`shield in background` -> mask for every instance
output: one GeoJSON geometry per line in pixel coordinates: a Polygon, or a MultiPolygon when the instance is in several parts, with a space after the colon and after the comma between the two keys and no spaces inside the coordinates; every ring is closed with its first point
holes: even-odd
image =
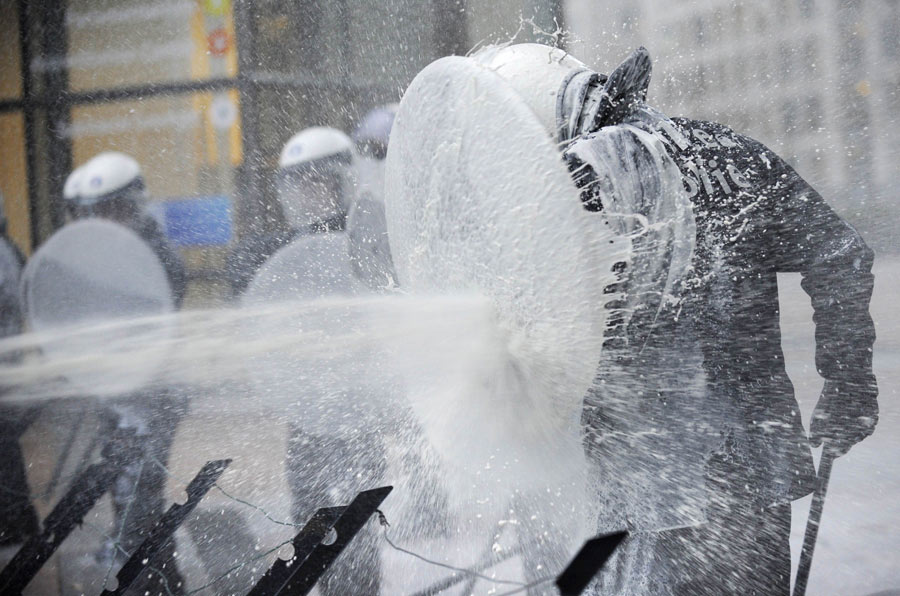
{"type": "Polygon", "coordinates": [[[28,329],[38,334],[42,355],[49,365],[58,367],[60,376],[71,386],[72,392],[87,395],[118,395],[139,389],[151,381],[167,356],[167,341],[173,334],[175,322],[169,315],[175,310],[172,292],[163,266],[150,246],[134,232],[123,226],[103,219],[87,219],[65,226],[50,238],[29,260],[23,272],[21,289],[28,329]]]}
{"type": "Polygon", "coordinates": [[[247,367],[255,392],[255,405],[267,412],[286,413],[308,432],[337,437],[343,436],[341,420],[359,422],[354,412],[363,405],[369,353],[358,347],[362,321],[354,298],[370,292],[356,276],[351,266],[347,236],[343,231],[302,236],[278,251],[266,261],[249,284],[242,298],[242,305],[253,310],[244,322],[243,340],[253,345],[247,367]]]}

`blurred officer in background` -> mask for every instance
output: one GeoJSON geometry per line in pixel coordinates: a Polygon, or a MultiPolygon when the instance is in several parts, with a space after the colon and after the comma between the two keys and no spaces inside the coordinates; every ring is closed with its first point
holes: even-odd
{"type": "MultiPolygon", "coordinates": [[[[23,456],[19,441],[21,437],[37,416],[40,410],[34,406],[7,404],[0,402],[0,478],[2,482],[0,493],[0,548],[20,544],[38,532],[39,526],[36,511],[32,505],[23,456]]],[[[9,239],[6,232],[7,222],[3,205],[3,198],[0,194],[0,339],[21,333],[23,325],[19,281],[24,259],[20,251],[9,239]]],[[[2,354],[2,364],[13,364],[18,358],[13,354],[2,354]]],[[[0,395],[6,389],[0,386],[0,395]]]]}
{"type": "Polygon", "coordinates": [[[226,271],[235,298],[240,296],[261,265],[280,248],[288,244],[298,236],[345,229],[347,213],[355,193],[355,185],[353,143],[347,135],[336,129],[328,127],[310,127],[291,137],[282,150],[275,176],[278,201],[284,217],[285,226],[283,230],[248,236],[242,239],[227,258],[226,271]]]}
{"type": "Polygon", "coordinates": [[[387,234],[384,201],[384,171],[390,133],[398,107],[397,103],[375,108],[368,112],[352,135],[358,155],[357,168],[359,183],[357,196],[348,216],[347,227],[352,265],[358,277],[374,290],[381,290],[395,286],[395,277],[387,234]]]}
{"type": "MultiPolygon", "coordinates": [[[[333,128],[317,127],[304,130],[290,139],[282,150],[276,175],[277,191],[287,228],[283,233],[245,239],[229,260],[234,290],[246,305],[282,300],[344,298],[366,291],[351,266],[346,228],[347,212],[357,192],[353,142],[343,133],[333,128]],[[292,278],[287,288],[278,282],[270,286],[266,280],[292,278]]],[[[352,406],[329,414],[336,420],[346,419],[352,426],[353,439],[330,432],[332,425],[320,423],[337,401],[330,390],[323,390],[317,378],[305,384],[301,379],[292,379],[290,390],[305,402],[290,415],[285,466],[292,497],[292,517],[297,524],[304,524],[319,507],[345,505],[358,491],[376,486],[381,476],[382,445],[370,435],[363,416],[352,406]]],[[[380,578],[376,532],[368,527],[357,536],[331,570],[320,581],[319,588],[325,595],[377,594],[380,578]]],[[[348,402],[363,408],[368,399],[365,378],[342,378],[339,382],[348,402]]]]}
{"type": "Polygon", "coordinates": [[[105,218],[129,228],[142,238],[153,249],[166,271],[177,307],[180,307],[186,292],[187,280],[183,262],[177,253],[169,244],[157,220],[146,211],[147,197],[145,183],[139,164],[132,158],[120,152],[103,152],[70,174],[64,188],[64,196],[70,217],[75,220],[91,217],[105,218]]]}
{"type": "MultiPolygon", "coordinates": [[[[144,455],[141,460],[125,466],[112,490],[116,532],[122,531],[119,545],[109,539],[97,556],[99,565],[109,565],[126,560],[147,536],[149,531],[165,510],[164,494],[167,476],[158,463],[167,463],[178,422],[185,412],[185,399],[173,388],[140,391],[108,401],[103,416],[106,436],[111,436],[116,429],[133,429],[144,455]]],[[[159,224],[146,210],[147,194],[141,168],[133,158],[118,152],[105,152],[98,155],[72,173],[65,186],[66,204],[71,219],[100,218],[107,219],[131,229],[151,247],[166,271],[176,308],[181,307],[186,291],[187,280],[183,261],[169,244],[159,224]]],[[[182,581],[175,565],[167,565],[165,581],[176,594],[182,581]]],[[[116,458],[117,454],[106,452],[107,457],[116,458]]]]}

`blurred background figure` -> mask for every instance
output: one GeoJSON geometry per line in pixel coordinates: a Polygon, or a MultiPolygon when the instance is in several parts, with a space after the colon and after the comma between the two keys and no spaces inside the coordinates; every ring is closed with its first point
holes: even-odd
{"type": "MultiPolygon", "coordinates": [[[[251,305],[289,300],[344,298],[368,292],[351,265],[346,227],[348,210],[357,194],[354,147],[350,137],[335,128],[313,127],[294,135],[283,148],[275,176],[278,199],[287,229],[278,234],[253,237],[240,244],[228,261],[236,295],[240,295],[242,304],[251,305]]],[[[305,524],[319,507],[341,505],[354,497],[357,492],[378,485],[383,467],[381,444],[369,431],[362,411],[368,399],[364,378],[347,390],[358,409],[337,409],[335,396],[323,390],[321,379],[331,377],[327,371],[295,370],[292,362],[262,360],[251,363],[255,374],[264,376],[266,385],[279,383],[278,377],[285,374],[297,401],[289,418],[285,468],[292,499],[292,518],[296,524],[305,524]],[[353,426],[354,441],[332,435],[321,419],[343,419],[353,426]]],[[[380,580],[375,531],[370,528],[361,533],[321,581],[323,594],[377,593],[380,580]]]]}
{"type": "MultiPolygon", "coordinates": [[[[36,533],[39,527],[36,511],[32,505],[25,464],[19,440],[40,412],[39,407],[0,403],[0,476],[2,483],[0,494],[0,548],[13,546],[21,543],[36,533]]],[[[21,333],[23,324],[19,288],[19,281],[24,259],[17,247],[7,238],[6,231],[7,223],[3,207],[2,195],[0,195],[0,339],[21,333]]],[[[10,359],[17,360],[16,355],[4,359],[3,364],[10,364],[10,359]]],[[[0,395],[8,388],[0,387],[0,395]]]]}
{"type": "MultiPolygon", "coordinates": [[[[175,389],[155,389],[151,392],[141,390],[106,402],[101,431],[104,437],[111,437],[116,430],[133,430],[144,455],[141,459],[126,466],[112,489],[115,530],[121,538],[118,542],[108,539],[97,556],[98,565],[105,566],[123,563],[147,536],[148,531],[163,513],[165,506],[164,494],[167,477],[159,463],[166,465],[179,419],[184,415],[184,402],[175,389]]],[[[157,256],[166,272],[176,308],[180,307],[186,290],[186,277],[183,263],[175,251],[168,243],[158,223],[145,209],[147,199],[145,185],[140,166],[132,157],[118,152],[105,152],[96,156],[71,174],[65,185],[68,215],[72,221],[90,218],[103,218],[127,227],[145,241],[157,256]]],[[[175,565],[169,565],[167,583],[174,588],[182,582],[175,565]]],[[[115,459],[120,455],[106,448],[105,457],[115,459]]]]}
{"type": "Polygon", "coordinates": [[[261,265],[273,254],[299,236],[345,229],[348,208],[352,202],[355,190],[353,145],[351,139],[341,131],[328,127],[312,127],[304,130],[290,138],[281,151],[275,177],[278,202],[283,215],[284,229],[246,236],[229,255],[226,262],[226,274],[235,297],[240,296],[261,265]]]}
{"type": "Polygon", "coordinates": [[[374,108],[366,114],[352,135],[358,155],[357,168],[359,183],[357,196],[348,216],[347,228],[350,245],[351,261],[357,275],[372,289],[379,290],[391,287],[396,283],[388,240],[384,208],[384,169],[390,135],[398,104],[390,104],[374,108]]]}
{"type": "Polygon", "coordinates": [[[365,115],[352,134],[352,138],[358,155],[357,168],[359,180],[359,196],[369,194],[383,201],[384,173],[384,163],[387,153],[390,134],[398,107],[396,103],[375,107],[365,115]]]}
{"type": "Polygon", "coordinates": [[[173,293],[176,306],[180,306],[184,297],[187,283],[184,265],[177,253],[169,244],[157,220],[146,211],[147,197],[145,183],[139,164],[130,156],[117,152],[105,152],[98,155],[72,173],[64,188],[74,195],[67,203],[70,219],[75,220],[91,217],[104,218],[128,227],[149,244],[165,268],[173,293]]]}

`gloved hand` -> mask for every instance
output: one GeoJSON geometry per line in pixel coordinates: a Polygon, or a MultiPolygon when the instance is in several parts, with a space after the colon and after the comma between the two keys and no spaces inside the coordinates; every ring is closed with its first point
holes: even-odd
{"type": "Polygon", "coordinates": [[[825,447],[836,457],[846,454],[852,446],[871,435],[878,420],[877,386],[874,376],[868,375],[859,379],[836,381],[826,380],[824,388],[812,416],[809,435],[811,443],[815,448],[825,443],[825,447]]]}

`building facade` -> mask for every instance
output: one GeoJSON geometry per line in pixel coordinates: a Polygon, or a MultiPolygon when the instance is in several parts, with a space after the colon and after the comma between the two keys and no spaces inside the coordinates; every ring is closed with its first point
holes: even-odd
{"type": "Polygon", "coordinates": [[[649,100],[669,114],[717,120],[762,141],[787,158],[803,176],[821,190],[835,206],[880,246],[900,246],[894,226],[887,224],[900,210],[891,188],[900,168],[896,165],[900,150],[900,3],[895,0],[761,0],[750,2],[727,0],[637,0],[625,3],[602,0],[567,0],[565,14],[573,36],[568,48],[601,69],[611,68],[637,45],[646,45],[654,59],[655,74],[649,100]]]}
{"type": "MultiPolygon", "coordinates": [[[[332,125],[349,132],[364,112],[375,105],[397,101],[415,74],[438,56],[464,53],[479,42],[544,39],[561,24],[561,0],[333,0],[0,0],[0,182],[13,239],[27,254],[64,222],[61,194],[66,175],[101,150],[117,150],[133,155],[143,167],[149,193],[157,202],[212,197],[228,199],[236,235],[277,218],[271,181],[280,148],[291,135],[309,125],[332,125]]],[[[224,247],[181,247],[192,270],[214,270],[224,247]]]]}

